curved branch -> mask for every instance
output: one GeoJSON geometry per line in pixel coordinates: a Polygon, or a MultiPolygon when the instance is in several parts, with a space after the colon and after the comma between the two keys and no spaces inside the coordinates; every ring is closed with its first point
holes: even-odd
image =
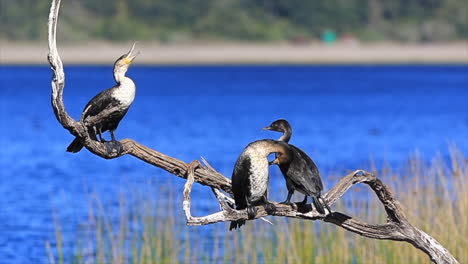
{"type": "MultiPolygon", "coordinates": [[[[362,170],[358,170],[344,177],[328,192],[324,196],[329,206],[345,194],[354,184],[361,183],[367,184],[376,194],[384,206],[387,213],[387,222],[383,224],[369,224],[353,218],[345,214],[338,212],[334,212],[327,215],[322,215],[315,210],[309,203],[306,208],[301,208],[301,211],[290,206],[276,203],[277,211],[271,215],[308,220],[320,220],[334,224],[347,230],[369,238],[399,241],[404,241],[409,243],[426,253],[434,263],[459,263],[439,242],[426,233],[410,224],[406,218],[399,203],[387,187],[374,174],[366,172],[362,170]]],[[[239,220],[250,220],[245,209],[240,211],[223,207],[220,212],[201,217],[193,217],[190,212],[190,195],[194,179],[193,174],[194,166],[188,172],[187,182],[184,188],[184,195],[183,208],[186,215],[187,225],[202,225],[239,220]]],[[[263,206],[256,206],[258,212],[255,218],[263,217],[268,215],[263,206]]],[[[217,195],[218,201],[222,202],[217,195]]]]}
{"type": "MultiPolygon", "coordinates": [[[[70,117],[65,108],[63,101],[63,93],[65,82],[65,78],[62,61],[57,50],[56,40],[57,26],[60,4],[60,0],[52,0],[49,17],[48,30],[49,53],[48,60],[53,71],[52,88],[52,106],[56,117],[60,124],[72,134],[80,139],[85,147],[91,152],[105,159],[112,159],[128,154],[177,176],[187,179],[184,189],[184,196],[183,207],[188,225],[203,225],[221,222],[240,220],[249,220],[245,210],[238,211],[232,208],[232,199],[220,191],[221,190],[232,196],[231,181],[206,163],[206,167],[200,165],[198,160],[189,164],[149,148],[131,139],[125,139],[121,140],[123,151],[109,153],[103,143],[93,140],[86,131],[86,126],[99,121],[105,114],[88,119],[77,121],[70,117]],[[190,195],[194,181],[211,187],[220,204],[221,211],[207,216],[199,217],[193,217],[190,210],[191,204],[190,195]]],[[[273,215],[308,220],[320,220],[331,223],[363,236],[371,238],[405,241],[422,250],[436,263],[459,263],[440,243],[424,232],[411,225],[406,218],[400,205],[388,188],[373,174],[359,170],[344,177],[328,192],[323,197],[326,203],[331,206],[347,192],[354,184],[361,183],[367,184],[376,194],[383,205],[388,216],[386,223],[377,225],[368,224],[341,213],[335,212],[325,215],[321,215],[310,205],[298,210],[286,205],[276,204],[277,210],[273,215]]],[[[267,216],[263,206],[259,206],[256,218],[267,216]]]]}
{"type": "Polygon", "coordinates": [[[55,115],[58,119],[58,120],[66,129],[70,128],[69,124],[73,124],[74,120],[69,116],[65,109],[63,102],[63,91],[65,82],[65,78],[62,61],[60,57],[58,52],[56,43],[57,23],[60,6],[60,0],[53,0],[52,3],[49,15],[48,28],[48,36],[49,50],[48,59],[54,74],[52,81],[52,103],[55,115]]]}

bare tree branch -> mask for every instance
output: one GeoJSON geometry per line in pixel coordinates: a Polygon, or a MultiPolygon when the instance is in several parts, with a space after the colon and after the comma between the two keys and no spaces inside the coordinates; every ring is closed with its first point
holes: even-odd
{"type": "MultiPolygon", "coordinates": [[[[86,130],[86,125],[90,126],[106,116],[106,113],[89,119],[77,121],[70,117],[65,108],[63,101],[63,94],[65,79],[62,61],[58,53],[56,41],[57,26],[60,4],[60,0],[52,0],[49,17],[48,32],[49,51],[48,60],[54,73],[52,81],[52,106],[56,117],[60,124],[72,134],[80,139],[85,147],[91,152],[105,159],[112,159],[128,154],[164,170],[179,177],[187,179],[184,189],[183,207],[188,225],[205,225],[214,223],[241,220],[249,220],[246,211],[233,209],[233,199],[221,191],[232,196],[230,180],[218,172],[204,160],[206,167],[195,161],[189,164],[149,148],[131,139],[122,139],[123,152],[108,153],[104,144],[92,139],[86,130]],[[192,217],[191,212],[191,191],[194,182],[211,187],[220,204],[220,212],[201,217],[192,217]]],[[[363,183],[367,185],[374,191],[384,207],[387,214],[387,222],[383,224],[367,224],[342,213],[336,212],[325,215],[320,214],[310,204],[303,208],[296,209],[286,205],[276,203],[277,210],[273,215],[306,220],[320,220],[337,225],[347,230],[369,238],[402,241],[407,242],[426,253],[434,263],[459,263],[438,241],[409,223],[399,203],[388,188],[373,174],[361,170],[357,170],[343,178],[328,192],[323,197],[328,206],[332,205],[346,193],[354,184],[363,183]]],[[[256,218],[268,216],[263,206],[259,206],[256,218]]]]}

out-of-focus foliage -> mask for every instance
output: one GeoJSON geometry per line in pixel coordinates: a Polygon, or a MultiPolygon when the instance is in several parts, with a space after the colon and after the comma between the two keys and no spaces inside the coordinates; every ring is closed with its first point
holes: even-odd
{"type": "MultiPolygon", "coordinates": [[[[165,42],[180,42],[194,40],[254,40],[263,41],[319,38],[325,30],[332,30],[340,35],[349,34],[365,41],[382,40],[391,40],[408,42],[443,41],[462,39],[468,39],[468,1],[450,0],[317,0],[310,1],[292,0],[133,0],[62,0],[61,26],[61,36],[67,40],[87,40],[92,39],[125,40],[132,39],[157,40],[165,42]]],[[[2,0],[0,8],[0,39],[15,40],[38,40],[46,38],[46,23],[50,0],[2,0]]]]}
{"type": "MultiPolygon", "coordinates": [[[[248,221],[242,229],[234,232],[228,232],[228,224],[219,224],[201,227],[185,226],[185,217],[181,209],[181,193],[173,193],[175,189],[160,189],[157,183],[148,183],[147,188],[132,189],[129,185],[119,197],[118,208],[119,215],[114,218],[115,204],[104,206],[96,194],[91,197],[88,218],[83,221],[83,231],[78,231],[75,240],[64,241],[60,221],[55,221],[56,237],[48,250],[58,254],[51,258],[49,263],[126,263],[135,264],[164,263],[268,263],[274,264],[293,263],[408,263],[427,264],[432,263],[426,254],[407,243],[371,239],[359,236],[330,224],[276,217],[269,218],[275,225],[269,225],[261,221],[248,221]],[[66,248],[72,248],[76,251],[67,254],[66,248]],[[165,193],[155,195],[154,190],[160,190],[165,193]]],[[[468,168],[467,157],[453,146],[449,158],[436,157],[430,164],[415,156],[404,166],[373,168],[378,173],[378,177],[389,187],[402,205],[410,222],[436,239],[461,263],[468,263],[467,247],[468,223],[468,168]]],[[[366,185],[356,185],[332,207],[332,211],[343,212],[373,224],[384,223],[388,220],[385,210],[373,192],[366,185]]],[[[65,221],[64,229],[69,230],[70,224],[65,221]]],[[[341,175],[329,174],[325,177],[341,177],[341,175]]]]}

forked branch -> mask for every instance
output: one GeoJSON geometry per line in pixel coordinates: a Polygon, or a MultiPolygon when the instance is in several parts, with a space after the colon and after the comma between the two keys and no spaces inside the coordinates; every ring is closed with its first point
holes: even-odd
{"type": "MultiPolygon", "coordinates": [[[[48,60],[53,71],[52,86],[52,106],[56,117],[60,124],[72,134],[80,139],[85,147],[91,152],[105,159],[112,159],[128,154],[177,176],[187,179],[184,191],[183,209],[185,213],[188,225],[205,225],[220,222],[234,221],[243,219],[249,220],[245,210],[240,211],[233,209],[233,204],[231,187],[231,181],[210,166],[201,166],[198,160],[189,164],[159,152],[130,139],[124,139],[120,141],[124,151],[108,153],[104,144],[91,138],[86,130],[85,122],[98,122],[100,117],[105,119],[105,115],[95,117],[93,120],[85,120],[76,121],[67,113],[63,101],[63,93],[65,82],[65,78],[62,61],[59,55],[56,42],[57,26],[60,4],[60,0],[52,0],[49,17],[48,32],[49,51],[48,60]],[[192,217],[191,212],[191,202],[190,195],[194,181],[211,187],[220,204],[221,211],[202,217],[192,217]]],[[[277,210],[273,216],[296,218],[307,220],[320,220],[331,223],[363,236],[376,239],[383,239],[407,242],[426,253],[435,263],[458,263],[456,259],[439,243],[433,238],[409,223],[400,205],[388,188],[373,174],[359,170],[344,177],[328,192],[323,197],[326,203],[330,206],[343,196],[354,184],[363,183],[367,185],[374,191],[384,207],[388,216],[386,223],[377,225],[365,223],[344,214],[337,212],[326,215],[321,215],[309,204],[308,208],[294,209],[288,205],[276,204],[277,210]]],[[[256,218],[267,216],[266,211],[259,205],[256,218]]]]}

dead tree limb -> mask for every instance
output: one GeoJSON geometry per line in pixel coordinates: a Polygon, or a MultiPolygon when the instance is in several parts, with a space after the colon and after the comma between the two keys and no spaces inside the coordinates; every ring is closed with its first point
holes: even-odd
{"type": "MultiPolygon", "coordinates": [[[[232,208],[232,199],[228,195],[232,196],[231,187],[231,181],[210,166],[201,166],[198,161],[189,164],[149,148],[131,139],[122,139],[123,151],[119,153],[108,153],[104,144],[92,139],[87,132],[85,123],[89,126],[90,122],[96,122],[105,115],[99,116],[93,119],[76,121],[67,113],[63,101],[63,93],[65,82],[65,78],[62,61],[59,55],[56,42],[57,26],[60,4],[60,0],[52,0],[49,17],[48,32],[49,51],[48,60],[53,71],[52,86],[52,105],[56,118],[63,127],[76,137],[80,138],[85,147],[91,152],[105,159],[111,159],[128,154],[177,176],[187,179],[184,190],[183,209],[185,213],[188,225],[204,225],[221,222],[240,220],[249,220],[245,210],[238,211],[232,208]],[[221,210],[216,213],[202,217],[192,217],[191,212],[191,201],[190,197],[192,186],[194,182],[211,187],[220,204],[221,210]],[[221,190],[228,194],[223,194],[221,190]]],[[[434,263],[459,263],[437,240],[410,224],[404,214],[401,206],[387,187],[373,174],[359,170],[344,177],[328,192],[323,197],[326,203],[330,206],[343,196],[354,184],[363,183],[367,185],[374,191],[384,207],[387,214],[387,222],[383,224],[369,224],[355,219],[350,216],[337,212],[326,215],[321,215],[310,205],[304,209],[298,210],[286,205],[276,204],[277,210],[273,215],[306,220],[320,220],[337,225],[347,230],[369,238],[402,241],[407,242],[426,253],[434,263]]],[[[259,206],[256,218],[268,216],[263,207],[259,206]]]]}

